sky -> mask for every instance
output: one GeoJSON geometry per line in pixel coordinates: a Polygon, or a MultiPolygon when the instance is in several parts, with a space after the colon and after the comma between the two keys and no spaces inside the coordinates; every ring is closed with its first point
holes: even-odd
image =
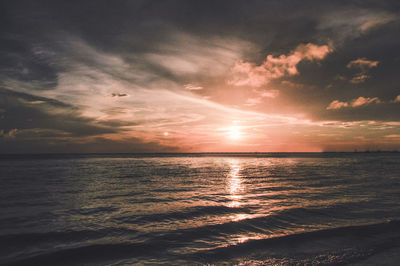
{"type": "Polygon", "coordinates": [[[303,152],[385,150],[400,150],[400,4],[397,0],[311,1],[223,1],[168,0],[102,1],[15,1],[0,1],[0,153],[131,153],[154,152],[303,152]]]}

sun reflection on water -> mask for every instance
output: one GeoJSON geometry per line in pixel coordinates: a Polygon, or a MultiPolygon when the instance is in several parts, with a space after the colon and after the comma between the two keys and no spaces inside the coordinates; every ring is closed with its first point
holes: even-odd
{"type": "Polygon", "coordinates": [[[250,204],[250,205],[255,203],[250,200],[249,202],[250,195],[246,195],[249,193],[245,180],[240,172],[244,170],[243,169],[240,159],[235,159],[233,158],[228,161],[231,169],[227,177],[226,182],[226,190],[228,202],[227,206],[231,208],[243,208],[244,212],[236,213],[229,215],[229,219],[234,222],[236,222],[256,217],[263,214],[252,213],[245,212],[246,207],[250,204]]]}
{"type": "Polygon", "coordinates": [[[244,189],[240,175],[241,167],[239,160],[235,159],[230,159],[229,162],[231,170],[230,170],[227,181],[227,189],[229,193],[228,197],[230,200],[228,206],[232,208],[240,207],[241,205],[241,200],[243,196],[242,193],[244,189]]]}

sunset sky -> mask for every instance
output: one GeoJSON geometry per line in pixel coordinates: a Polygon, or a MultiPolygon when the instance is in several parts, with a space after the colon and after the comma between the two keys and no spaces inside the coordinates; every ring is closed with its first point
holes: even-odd
{"type": "Polygon", "coordinates": [[[400,5],[397,1],[119,1],[2,1],[0,5],[0,153],[69,152],[272,152],[380,150],[400,150],[400,5]]]}

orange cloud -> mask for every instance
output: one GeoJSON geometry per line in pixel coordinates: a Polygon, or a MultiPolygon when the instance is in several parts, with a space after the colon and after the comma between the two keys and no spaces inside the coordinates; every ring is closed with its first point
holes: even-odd
{"type": "Polygon", "coordinates": [[[377,97],[369,98],[368,96],[367,98],[363,97],[360,97],[352,101],[351,106],[354,107],[358,107],[370,104],[375,102],[376,103],[381,103],[380,99],[377,97]]]}
{"type": "Polygon", "coordinates": [[[350,80],[350,83],[357,84],[357,83],[361,83],[368,79],[371,76],[367,75],[361,73],[356,75],[350,80]]]}
{"type": "Polygon", "coordinates": [[[400,95],[399,95],[394,99],[394,103],[395,102],[399,103],[400,101],[400,95]]]}
{"type": "Polygon", "coordinates": [[[355,75],[350,81],[352,83],[361,83],[368,79],[371,76],[367,75],[367,73],[370,69],[378,66],[379,62],[377,61],[369,60],[365,58],[361,58],[354,60],[350,61],[347,65],[347,68],[352,69],[359,69],[360,72],[355,75]]]}
{"type": "Polygon", "coordinates": [[[344,107],[348,107],[349,105],[350,104],[346,102],[342,102],[338,100],[333,100],[335,101],[332,101],[326,109],[328,110],[332,110],[339,109],[344,107]]]}
{"type": "Polygon", "coordinates": [[[381,103],[381,100],[377,97],[369,98],[371,97],[363,97],[361,96],[356,99],[352,100],[349,104],[349,102],[342,102],[338,100],[335,100],[330,103],[326,109],[329,110],[334,110],[343,108],[348,107],[359,107],[371,104],[372,103],[381,103]]]}
{"type": "Polygon", "coordinates": [[[288,55],[282,55],[275,57],[272,55],[267,55],[266,60],[259,66],[249,62],[240,61],[235,64],[231,70],[233,76],[228,81],[229,84],[237,86],[249,86],[258,87],[268,83],[272,80],[286,76],[297,75],[298,73],[297,66],[302,60],[306,60],[310,61],[323,59],[329,53],[334,49],[329,45],[325,45],[319,46],[311,43],[298,45],[295,50],[288,55]]]}
{"type": "Polygon", "coordinates": [[[375,18],[368,21],[363,24],[362,24],[360,28],[362,32],[368,31],[368,30],[376,27],[379,26],[386,24],[394,20],[395,18],[391,16],[388,17],[376,18],[375,18]]]}
{"type": "Polygon", "coordinates": [[[347,65],[347,68],[361,68],[361,69],[377,67],[379,63],[378,61],[369,60],[365,58],[361,58],[354,60],[350,61],[347,65]]]}

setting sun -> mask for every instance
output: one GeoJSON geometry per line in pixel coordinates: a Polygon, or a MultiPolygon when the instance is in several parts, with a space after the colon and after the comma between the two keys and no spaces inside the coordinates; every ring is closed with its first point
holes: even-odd
{"type": "Polygon", "coordinates": [[[230,128],[228,132],[229,136],[229,138],[233,140],[237,140],[241,138],[241,133],[238,127],[234,127],[230,128]]]}

